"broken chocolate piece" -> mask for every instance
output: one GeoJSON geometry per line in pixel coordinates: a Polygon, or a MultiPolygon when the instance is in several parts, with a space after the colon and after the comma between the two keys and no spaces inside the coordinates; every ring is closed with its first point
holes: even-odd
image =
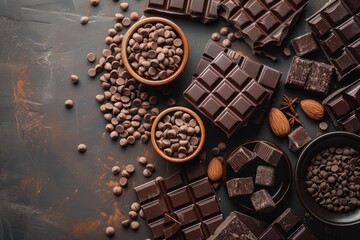
{"type": "Polygon", "coordinates": [[[311,232],[300,220],[294,213],[290,208],[287,208],[261,235],[257,240],[316,240],[315,236],[311,232]]]}
{"type": "Polygon", "coordinates": [[[273,167],[260,165],[257,168],[255,179],[255,184],[267,187],[271,187],[274,185],[275,179],[275,170],[273,167]]]}
{"type": "Polygon", "coordinates": [[[256,212],[268,212],[272,211],[275,207],[275,204],[272,197],[271,196],[268,192],[267,190],[263,189],[253,193],[250,198],[254,208],[256,212]]]}
{"type": "Polygon", "coordinates": [[[305,145],[311,141],[311,138],[302,126],[299,126],[290,133],[289,133],[288,137],[289,141],[289,148],[290,150],[295,152],[299,150],[305,146],[305,145]]]}
{"type": "Polygon", "coordinates": [[[181,226],[180,222],[178,221],[174,218],[169,215],[170,214],[165,213],[164,220],[164,237],[167,239],[176,234],[179,230],[181,226]]]}
{"type": "Polygon", "coordinates": [[[329,89],[330,84],[333,77],[333,66],[327,64],[314,61],[294,56],[292,60],[285,84],[287,86],[292,87],[310,92],[319,94],[326,95],[329,89]]]}
{"type": "Polygon", "coordinates": [[[258,157],[270,164],[276,167],[278,164],[283,155],[283,153],[279,150],[272,146],[262,141],[259,141],[255,146],[253,151],[255,152],[258,157]]]}
{"type": "Polygon", "coordinates": [[[245,147],[240,147],[238,150],[227,159],[227,162],[232,168],[236,173],[244,166],[248,163],[256,158],[256,154],[245,147]]]}
{"type": "Polygon", "coordinates": [[[215,232],[208,240],[225,240],[225,239],[229,240],[233,239],[250,240],[256,240],[263,232],[268,226],[268,224],[247,215],[243,214],[239,212],[233,211],[229,215],[220,226],[219,225],[215,232]]]}
{"type": "Polygon", "coordinates": [[[290,42],[294,49],[297,56],[301,56],[300,57],[310,53],[313,52],[318,49],[318,47],[316,41],[311,32],[310,32],[302,35],[291,40],[290,42]]]}
{"type": "Polygon", "coordinates": [[[239,196],[249,195],[249,194],[253,193],[254,187],[253,181],[252,177],[247,177],[243,178],[234,178],[226,182],[228,194],[230,197],[239,196]]]}

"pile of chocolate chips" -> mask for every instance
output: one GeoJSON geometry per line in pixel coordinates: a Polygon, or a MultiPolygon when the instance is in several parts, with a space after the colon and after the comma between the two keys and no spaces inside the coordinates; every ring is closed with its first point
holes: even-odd
{"type": "Polygon", "coordinates": [[[339,148],[331,147],[318,154],[311,160],[311,164],[308,168],[308,173],[306,179],[307,190],[315,200],[317,203],[331,211],[338,212],[347,212],[360,205],[360,165],[359,152],[349,147],[339,148]]]}

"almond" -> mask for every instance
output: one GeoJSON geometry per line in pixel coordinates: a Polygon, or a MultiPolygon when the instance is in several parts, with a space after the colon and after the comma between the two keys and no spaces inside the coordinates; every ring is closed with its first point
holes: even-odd
{"type": "Polygon", "coordinates": [[[325,112],[324,108],[320,102],[310,99],[304,99],[306,100],[302,100],[300,104],[302,108],[306,115],[312,119],[317,120],[321,120],[324,116],[325,112]]]}
{"type": "Polygon", "coordinates": [[[290,125],[287,118],[286,117],[282,111],[276,108],[272,108],[270,111],[269,116],[269,123],[272,130],[275,135],[279,137],[283,137],[287,135],[290,131],[290,125]]]}
{"type": "Polygon", "coordinates": [[[220,180],[222,176],[223,172],[223,169],[222,164],[218,158],[213,158],[210,162],[208,166],[207,172],[208,176],[208,177],[211,181],[216,182],[220,180]]]}

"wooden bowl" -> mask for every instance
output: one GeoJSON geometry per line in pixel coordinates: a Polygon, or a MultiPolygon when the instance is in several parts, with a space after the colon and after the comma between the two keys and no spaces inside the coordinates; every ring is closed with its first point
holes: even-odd
{"type": "Polygon", "coordinates": [[[177,107],[172,107],[167,109],[163,111],[157,116],[152,125],[151,132],[151,141],[152,145],[156,151],[160,156],[168,161],[176,163],[182,163],[190,160],[197,156],[201,151],[204,145],[206,133],[205,135],[205,128],[203,123],[200,117],[193,111],[189,109],[184,107],[176,106],[177,107]],[[196,150],[190,155],[184,158],[169,157],[159,148],[156,142],[155,135],[156,130],[159,122],[165,115],[177,111],[182,111],[189,114],[197,121],[198,125],[200,128],[200,138],[199,136],[200,141],[198,146],[196,150]]]}
{"type": "Polygon", "coordinates": [[[188,61],[189,55],[189,46],[188,41],[184,33],[180,27],[173,22],[167,19],[159,17],[149,17],[141,20],[133,25],[126,33],[123,39],[121,47],[121,54],[123,62],[127,70],[131,75],[133,77],[137,80],[143,83],[143,84],[156,86],[168,84],[177,78],[183,71],[188,61]],[[181,39],[183,43],[183,51],[182,60],[178,68],[172,75],[167,78],[160,80],[153,80],[144,78],[138,75],[136,71],[134,71],[128,60],[128,55],[126,50],[130,39],[134,32],[139,28],[143,26],[148,23],[162,23],[171,26],[176,33],[181,39]]]}

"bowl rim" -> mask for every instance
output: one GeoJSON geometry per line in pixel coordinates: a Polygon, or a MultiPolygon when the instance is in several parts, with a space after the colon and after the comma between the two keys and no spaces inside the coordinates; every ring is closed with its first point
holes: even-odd
{"type": "Polygon", "coordinates": [[[171,82],[177,78],[183,71],[188,61],[189,55],[189,44],[186,36],[183,30],[175,23],[165,18],[154,16],[156,17],[147,17],[139,21],[130,27],[125,34],[121,44],[121,54],[122,60],[126,68],[130,75],[140,82],[147,85],[158,86],[167,84],[171,82]],[[131,36],[137,29],[144,25],[148,23],[155,23],[153,22],[166,24],[171,26],[175,31],[181,39],[183,43],[183,54],[181,63],[176,71],[172,75],[167,78],[160,80],[152,80],[144,78],[138,75],[133,69],[128,60],[127,53],[126,49],[131,36]]]}
{"type": "Polygon", "coordinates": [[[204,123],[203,122],[199,116],[199,115],[195,113],[195,112],[188,108],[180,106],[174,106],[176,107],[171,107],[166,109],[159,114],[154,121],[152,125],[151,132],[151,142],[153,147],[158,154],[163,158],[168,161],[176,163],[181,163],[189,161],[197,156],[201,151],[204,145],[206,136],[204,123]],[[157,145],[156,143],[155,134],[157,125],[162,118],[167,114],[171,112],[175,112],[176,111],[181,111],[185,112],[189,114],[197,121],[198,125],[200,128],[200,141],[198,146],[196,150],[190,155],[182,159],[174,157],[170,157],[166,155],[165,154],[157,145]]]}
{"type": "Polygon", "coordinates": [[[330,225],[339,227],[352,226],[360,223],[360,216],[358,220],[352,222],[346,223],[336,223],[332,221],[329,221],[325,219],[319,215],[314,212],[308,205],[301,193],[299,182],[303,180],[301,174],[301,168],[300,166],[303,161],[305,161],[305,157],[308,153],[309,150],[315,146],[324,139],[327,138],[339,137],[339,136],[352,138],[355,140],[360,140],[360,136],[356,134],[344,131],[335,131],[327,133],[321,135],[317,137],[304,147],[299,156],[294,169],[294,182],[296,193],[301,203],[306,210],[313,216],[320,221],[330,225]]]}
{"type": "MultiPolygon", "coordinates": [[[[286,163],[287,171],[287,172],[289,176],[289,181],[287,185],[283,194],[278,201],[275,202],[275,208],[278,207],[281,202],[285,199],[289,192],[290,188],[292,184],[293,175],[292,170],[292,165],[290,159],[286,153],[280,146],[273,142],[265,139],[260,138],[258,139],[254,139],[248,140],[242,143],[232,150],[228,155],[226,159],[224,159],[223,166],[223,172],[222,181],[226,191],[227,191],[227,188],[226,183],[228,179],[227,176],[227,168],[229,167],[227,162],[227,158],[228,158],[240,148],[248,144],[253,144],[259,142],[264,142],[274,147],[275,147],[283,153],[284,159],[286,163]]],[[[233,202],[234,202],[239,206],[245,210],[251,213],[262,214],[267,214],[267,212],[256,212],[255,209],[247,207],[247,206],[232,198],[231,198],[233,202]]]]}

